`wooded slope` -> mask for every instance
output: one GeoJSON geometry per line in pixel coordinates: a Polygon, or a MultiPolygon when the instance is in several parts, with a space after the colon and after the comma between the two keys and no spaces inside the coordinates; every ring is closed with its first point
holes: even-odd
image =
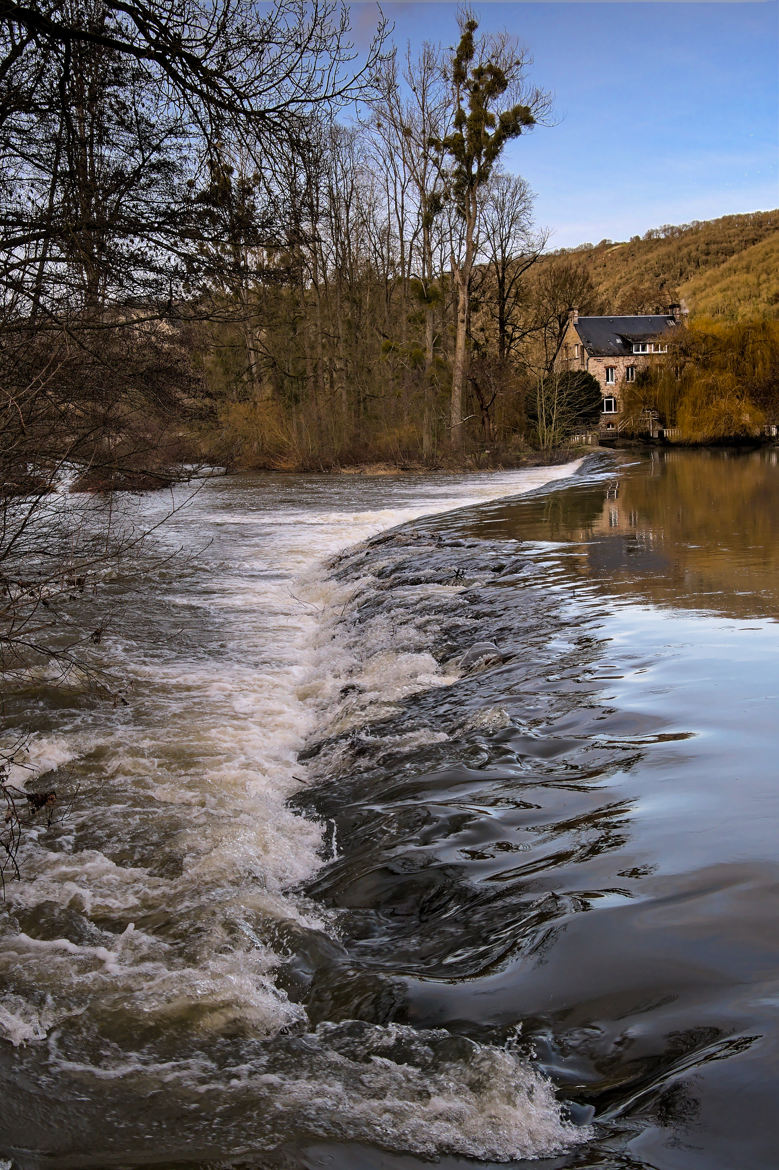
{"type": "Polygon", "coordinates": [[[724,217],[677,227],[666,225],[623,243],[605,240],[594,246],[586,245],[563,254],[580,262],[593,280],[603,304],[603,311],[616,314],[661,312],[671,303],[682,299],[691,313],[737,320],[758,317],[779,319],[779,210],[724,217]]]}
{"type": "Polygon", "coordinates": [[[712,272],[701,272],[684,282],[679,289],[682,298],[698,314],[735,320],[743,320],[757,317],[779,319],[779,232],[775,231],[772,235],[731,257],[712,272]]]}

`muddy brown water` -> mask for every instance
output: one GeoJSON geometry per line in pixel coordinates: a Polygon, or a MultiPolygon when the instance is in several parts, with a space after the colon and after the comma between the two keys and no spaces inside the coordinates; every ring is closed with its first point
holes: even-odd
{"type": "Polygon", "coordinates": [[[448,1170],[480,1166],[654,1170],[765,1169],[776,1165],[777,855],[779,469],[775,452],[668,451],[595,457],[577,468],[425,481],[251,477],[211,482],[158,538],[165,549],[187,542],[191,556],[107,585],[118,597],[107,648],[128,679],[130,706],[108,714],[77,692],[65,697],[40,678],[7,698],[7,731],[31,727],[26,784],[66,773],[78,793],[70,813],[26,842],[23,881],[11,887],[3,918],[0,1152],[12,1167],[210,1167],[417,1170],[432,1158],[448,1170]]]}

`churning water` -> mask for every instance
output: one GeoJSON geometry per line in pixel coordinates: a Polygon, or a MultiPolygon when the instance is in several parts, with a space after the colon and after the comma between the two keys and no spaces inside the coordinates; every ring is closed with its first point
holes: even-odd
{"type": "MultiPolygon", "coordinates": [[[[122,679],[128,705],[109,712],[77,689],[63,698],[39,679],[11,704],[11,726],[37,727],[13,777],[17,783],[54,785],[65,770],[74,794],[70,813],[56,825],[28,837],[20,861],[25,880],[9,887],[0,967],[6,985],[0,1027],[14,1049],[3,1094],[6,1135],[20,1166],[36,1166],[46,1153],[59,1165],[105,1165],[162,1153],[171,1160],[195,1153],[271,1148],[298,1132],[370,1140],[431,1153],[446,1148],[501,1158],[562,1148],[572,1139],[549,1086],[509,1044],[496,1047],[394,1025],[354,1028],[323,1020],[314,1028],[302,1001],[285,990],[281,969],[313,954],[326,965],[341,961],[338,918],[301,890],[338,845],[334,823],[290,809],[289,798],[310,781],[299,754],[309,736],[354,728],[394,710],[408,696],[452,681],[430,652],[425,627],[409,620],[400,638],[391,624],[374,623],[367,644],[356,649],[338,626],[360,582],[335,581],[325,568],[333,554],[383,529],[421,515],[527,490],[571,474],[568,467],[427,481],[265,477],[210,481],[159,538],[158,557],[150,581],[118,580],[106,656],[122,679]],[[163,1095],[162,1117],[185,1114],[167,1137],[144,1099],[163,1095]],[[359,703],[342,695],[359,689],[359,703]]],[[[463,587],[442,584],[427,591],[444,604],[463,587]]],[[[149,522],[156,519],[153,502],[144,504],[149,522]]],[[[444,738],[432,729],[419,740],[444,738]]]]}
{"type": "MultiPolygon", "coordinates": [[[[2,916],[1,1153],[16,1167],[211,1167],[406,1170],[436,1156],[447,1166],[531,1161],[534,1167],[701,1169],[774,1166],[776,813],[777,469],[770,457],[674,452],[648,459],[605,457],[566,467],[434,480],[259,476],[212,480],[155,535],[147,570],[104,581],[98,603],[112,615],[100,649],[125,700],[112,707],[78,685],[37,676],[6,698],[7,737],[33,729],[16,781],[69,794],[69,812],[29,832],[2,916]]],[[[150,496],[139,504],[147,524],[166,504],[150,496]]]]}

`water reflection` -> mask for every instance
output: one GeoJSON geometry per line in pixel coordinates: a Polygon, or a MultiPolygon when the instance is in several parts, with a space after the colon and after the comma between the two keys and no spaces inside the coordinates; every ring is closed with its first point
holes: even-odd
{"type": "MultiPolygon", "coordinates": [[[[444,656],[489,639],[499,659],[446,688],[419,696],[348,743],[338,737],[318,747],[324,773],[342,772],[335,782],[311,795],[321,813],[337,823],[342,854],[316,881],[315,895],[340,910],[348,973],[319,972],[308,992],[330,1014],[346,1011],[497,1040],[520,1034],[575,1108],[594,1108],[597,1136],[585,1149],[533,1165],[549,1170],[731,1170],[774,1166],[772,1111],[776,1050],[775,831],[779,802],[775,776],[775,662],[779,647],[776,608],[777,466],[765,452],[738,458],[721,452],[669,452],[641,461],[626,457],[594,468],[589,481],[546,495],[439,520],[412,540],[400,535],[345,567],[359,578],[381,563],[377,592],[350,616],[359,627],[376,605],[394,627],[422,619],[403,586],[424,568],[428,581],[456,578],[464,586],[457,605],[436,613],[436,652],[444,656]],[[386,743],[433,728],[442,741],[387,755],[386,743]]],[[[365,1157],[364,1167],[417,1168],[418,1162],[365,1157]]],[[[339,1148],[335,1160],[349,1166],[350,1151],[339,1148]]],[[[306,1166],[326,1166],[314,1153],[306,1166]]]]}
{"type": "Polygon", "coordinates": [[[723,450],[686,451],[654,450],[639,464],[624,455],[604,481],[553,494],[540,510],[532,501],[520,501],[490,518],[489,534],[506,538],[572,541],[578,546],[578,572],[611,594],[636,597],[673,607],[705,609],[733,617],[775,616],[779,605],[779,479],[776,450],[762,450],[746,454],[723,450]]]}

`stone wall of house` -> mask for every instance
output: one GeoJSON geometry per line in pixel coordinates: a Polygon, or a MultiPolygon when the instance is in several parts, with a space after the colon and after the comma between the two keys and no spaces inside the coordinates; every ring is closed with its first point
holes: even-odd
{"type": "Polygon", "coordinates": [[[576,319],[572,316],[568,323],[556,364],[560,370],[584,370],[592,374],[599,383],[604,399],[611,398],[615,399],[616,410],[601,413],[600,430],[616,430],[623,411],[623,398],[626,387],[630,385],[627,379],[627,372],[630,367],[634,369],[633,381],[637,378],[640,372],[659,360],[664,360],[661,354],[631,354],[616,356],[595,356],[589,355],[576,330],[576,319]],[[608,369],[614,370],[614,382],[607,382],[608,369]]]}
{"type": "Polygon", "coordinates": [[[586,352],[573,323],[569,321],[560,351],[558,362],[562,369],[576,370],[586,368],[586,352]]]}
{"type": "Polygon", "coordinates": [[[588,358],[584,368],[596,378],[601,386],[604,396],[608,395],[616,397],[620,404],[624,388],[627,380],[625,371],[632,366],[637,377],[639,370],[646,368],[649,364],[649,357],[645,355],[632,355],[612,357],[593,356],[588,358]],[[607,371],[610,367],[614,370],[614,383],[610,384],[607,380],[607,371]]]}
{"type": "Polygon", "coordinates": [[[599,381],[604,398],[614,398],[617,410],[610,412],[603,412],[600,417],[599,427],[603,431],[616,430],[623,410],[623,392],[626,386],[626,371],[629,366],[633,366],[637,375],[640,361],[646,366],[646,359],[634,354],[629,356],[611,357],[592,356],[588,358],[586,368],[599,381]],[[610,368],[614,370],[614,383],[607,383],[607,371],[610,368]]]}

